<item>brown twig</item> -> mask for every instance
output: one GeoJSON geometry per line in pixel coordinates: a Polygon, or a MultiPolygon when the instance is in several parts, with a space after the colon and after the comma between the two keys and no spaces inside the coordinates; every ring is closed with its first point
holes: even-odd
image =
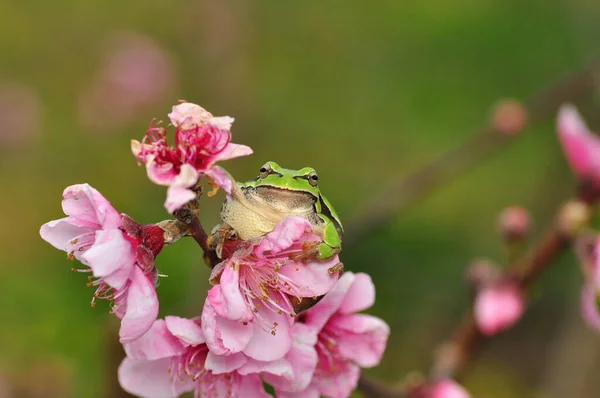
{"type": "Polygon", "coordinates": [[[209,246],[208,241],[208,234],[204,230],[199,220],[197,213],[193,213],[192,219],[188,227],[189,227],[188,232],[200,246],[204,252],[204,260],[210,267],[214,267],[220,260],[217,255],[216,251],[209,246]]]}
{"type": "MultiPolygon", "coordinates": [[[[463,143],[429,162],[415,171],[388,186],[382,193],[359,210],[346,224],[345,244],[348,247],[375,230],[386,224],[397,214],[444,183],[466,171],[486,159],[514,140],[513,137],[518,136],[499,132],[493,125],[488,125],[463,143]]],[[[600,60],[595,60],[586,67],[552,84],[527,100],[524,104],[528,124],[532,125],[554,115],[562,103],[574,101],[592,89],[600,69],[600,60]]]]}

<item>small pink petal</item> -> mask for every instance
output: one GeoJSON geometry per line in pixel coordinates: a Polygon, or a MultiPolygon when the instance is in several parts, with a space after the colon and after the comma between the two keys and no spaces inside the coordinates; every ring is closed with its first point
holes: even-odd
{"type": "Polygon", "coordinates": [[[125,358],[118,369],[118,377],[121,387],[130,394],[146,398],[176,398],[184,392],[192,391],[195,383],[189,378],[184,380],[172,382],[169,370],[171,363],[171,358],[166,358],[154,361],[140,360],[125,358]]]}
{"type": "Polygon", "coordinates": [[[212,371],[213,374],[229,373],[239,369],[248,361],[247,357],[241,352],[230,355],[217,355],[213,352],[209,351],[204,365],[205,369],[212,371]]]}
{"type": "Polygon", "coordinates": [[[167,316],[165,319],[166,326],[170,333],[179,339],[184,343],[188,345],[195,346],[206,342],[203,334],[202,329],[198,323],[191,319],[188,319],[175,316],[167,316]]]}
{"type": "Polygon", "coordinates": [[[253,327],[254,331],[251,338],[248,342],[243,351],[247,356],[259,361],[274,361],[284,357],[290,349],[293,343],[293,337],[291,328],[287,318],[290,317],[286,314],[279,315],[263,306],[258,310],[258,314],[263,320],[267,324],[263,326],[259,320],[255,318],[254,322],[249,326],[253,327]],[[271,330],[265,330],[266,325],[270,326],[277,324],[273,335],[271,330]]]}
{"type": "Polygon", "coordinates": [[[344,397],[349,397],[356,388],[360,374],[360,368],[355,365],[349,365],[344,370],[328,375],[315,375],[313,379],[313,383],[318,389],[323,396],[339,398],[344,397]]]}
{"type": "Polygon", "coordinates": [[[212,162],[215,162],[227,160],[249,155],[253,153],[253,151],[249,146],[239,144],[229,143],[224,149],[213,158],[212,162]]]}
{"type": "Polygon", "coordinates": [[[105,228],[117,228],[121,226],[121,216],[111,205],[109,201],[102,196],[96,189],[87,184],[77,184],[67,187],[64,191],[62,205],[64,213],[72,217],[96,224],[105,228]]]}
{"type": "Polygon", "coordinates": [[[316,328],[317,330],[321,330],[333,314],[337,312],[343,302],[346,295],[354,282],[355,276],[352,272],[345,272],[339,279],[336,284],[330,292],[314,306],[305,312],[306,316],[305,323],[316,328]]]}
{"type": "Polygon", "coordinates": [[[196,195],[190,188],[196,184],[198,180],[198,173],[191,165],[185,164],[181,166],[181,170],[178,176],[174,180],[167,190],[167,198],[165,203],[165,207],[169,213],[172,213],[188,202],[196,197],[196,195]]]}
{"type": "Polygon", "coordinates": [[[452,380],[448,379],[444,379],[436,383],[433,387],[431,393],[431,398],[470,398],[469,393],[461,386],[452,380]]]}
{"type": "Polygon", "coordinates": [[[218,166],[213,166],[204,171],[205,175],[213,180],[214,183],[222,189],[228,195],[230,195],[233,187],[234,182],[232,178],[225,170],[218,166]]]}
{"type": "Polygon", "coordinates": [[[183,102],[172,107],[172,112],[167,115],[173,125],[187,131],[196,127],[201,127],[208,123],[213,118],[212,114],[197,104],[187,102],[183,102]]]}
{"type": "Polygon", "coordinates": [[[311,228],[311,224],[305,218],[298,216],[289,216],[278,223],[273,230],[264,237],[255,249],[255,253],[259,253],[270,252],[273,256],[292,246],[306,231],[306,230],[311,228]]]}
{"type": "Polygon", "coordinates": [[[329,292],[335,285],[338,279],[337,274],[333,275],[329,273],[328,269],[336,265],[340,262],[338,257],[335,256],[327,260],[321,261],[311,261],[305,264],[301,262],[288,262],[286,266],[279,269],[280,274],[293,280],[296,287],[294,294],[303,297],[308,297],[321,296],[329,292]]]}
{"type": "Polygon", "coordinates": [[[240,291],[239,282],[239,272],[231,265],[225,267],[220,278],[220,284],[210,289],[208,293],[208,298],[215,312],[219,315],[227,319],[235,321],[249,321],[253,319],[253,314],[248,308],[240,291]]]}
{"type": "Polygon", "coordinates": [[[570,105],[563,105],[559,111],[557,125],[558,135],[563,147],[564,152],[570,166],[578,177],[593,178],[596,182],[600,180],[600,137],[592,134],[574,106],[570,105]]]}
{"type": "Polygon", "coordinates": [[[82,235],[90,234],[94,236],[96,228],[88,226],[83,226],[75,225],[74,221],[71,217],[68,217],[52,221],[51,221],[43,225],[40,229],[40,234],[43,239],[59,250],[68,251],[69,242],[82,235]]]}
{"type": "Polygon", "coordinates": [[[583,285],[581,292],[581,314],[585,322],[591,327],[599,331],[600,331],[600,312],[598,306],[597,295],[593,286],[589,285],[583,285]]]}
{"type": "Polygon", "coordinates": [[[228,116],[225,116],[221,117],[212,117],[209,121],[208,123],[215,127],[216,127],[223,130],[230,130],[233,122],[234,122],[234,118],[228,116]]]}
{"type": "Polygon", "coordinates": [[[489,287],[479,292],[475,300],[474,309],[475,320],[479,328],[482,333],[489,336],[511,327],[521,316],[524,311],[524,300],[522,294],[517,287],[511,284],[503,284],[489,287]]]}
{"type": "Polygon", "coordinates": [[[127,282],[135,265],[135,253],[131,243],[124,236],[122,231],[118,229],[111,229],[107,230],[101,230],[96,233],[96,238],[93,246],[82,255],[83,261],[93,269],[94,276],[102,278],[108,285],[117,290],[122,288],[127,282]]]}
{"type": "Polygon", "coordinates": [[[263,375],[264,380],[275,388],[279,396],[281,391],[290,392],[299,392],[305,390],[309,385],[312,379],[318,360],[316,349],[314,347],[317,341],[317,335],[315,330],[306,325],[299,323],[295,323],[293,327],[294,337],[294,344],[284,359],[291,365],[292,373],[277,374],[272,372],[263,375]]]}
{"type": "Polygon", "coordinates": [[[158,300],[154,285],[148,276],[144,275],[143,271],[138,267],[134,267],[131,279],[127,294],[127,304],[126,312],[121,322],[121,327],[119,333],[121,343],[128,343],[138,338],[146,332],[152,325],[156,319],[158,314],[158,300]]]}
{"type": "Polygon", "coordinates": [[[172,163],[158,164],[154,161],[154,156],[148,156],[146,160],[146,167],[148,178],[153,182],[158,185],[162,185],[167,186],[171,185],[178,175],[175,170],[172,163]]]}
{"type": "Polygon", "coordinates": [[[336,316],[329,321],[337,331],[343,331],[343,334],[339,336],[337,342],[339,351],[344,357],[353,361],[361,367],[373,367],[379,364],[385,350],[390,332],[389,326],[382,320],[376,317],[364,314],[353,314],[336,316]]]}
{"type": "Polygon", "coordinates": [[[253,326],[249,323],[245,325],[241,322],[237,321],[232,321],[217,315],[209,301],[206,300],[203,308],[201,324],[208,348],[217,355],[228,355],[242,351],[247,345],[254,332],[253,326]]]}
{"type": "Polygon", "coordinates": [[[265,391],[262,381],[258,375],[249,375],[247,376],[242,376],[240,379],[239,386],[237,391],[241,393],[237,395],[246,398],[273,398],[270,394],[265,391]]]}
{"type": "Polygon", "coordinates": [[[148,331],[139,338],[129,343],[123,345],[127,356],[133,359],[155,360],[159,359],[172,357],[183,353],[185,348],[177,338],[168,329],[165,320],[157,320],[148,331]]]}
{"type": "Polygon", "coordinates": [[[364,273],[356,273],[354,280],[350,288],[347,292],[339,308],[339,312],[343,314],[348,314],[362,311],[371,307],[375,301],[375,287],[370,276],[364,273]]]}

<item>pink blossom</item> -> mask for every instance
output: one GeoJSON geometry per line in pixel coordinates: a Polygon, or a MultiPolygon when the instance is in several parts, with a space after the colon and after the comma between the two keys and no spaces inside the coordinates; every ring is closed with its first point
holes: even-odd
{"type": "Polygon", "coordinates": [[[379,364],[386,346],[390,330],[388,325],[380,319],[372,316],[355,313],[371,307],[375,299],[375,288],[368,274],[347,272],[339,280],[333,289],[317,304],[299,316],[299,321],[318,333],[316,347],[318,362],[312,380],[305,390],[298,392],[277,391],[279,397],[285,398],[316,397],[320,395],[331,398],[341,398],[348,397],[357,385],[361,367],[372,367],[379,364]]]}
{"type": "Polygon", "coordinates": [[[470,398],[469,394],[464,388],[454,381],[450,379],[444,379],[439,381],[432,386],[431,392],[429,398],[470,398]]]}
{"type": "Polygon", "coordinates": [[[500,215],[498,225],[500,234],[507,240],[518,240],[522,239],[528,235],[531,225],[531,221],[529,215],[525,209],[519,206],[512,206],[504,209],[500,215]]]}
{"type": "MultiPolygon", "coordinates": [[[[39,231],[42,238],[57,248],[67,252],[69,258],[76,258],[90,268],[81,272],[92,272],[88,285],[97,287],[92,302],[94,306],[96,298],[113,301],[113,311],[121,320],[120,338],[122,342],[134,340],[148,330],[156,318],[158,311],[158,301],[155,290],[156,269],[153,264],[153,260],[163,246],[159,239],[153,239],[154,235],[162,238],[162,230],[155,226],[140,226],[140,233],[133,236],[125,232],[122,217],[98,191],[87,184],[78,184],[66,188],[63,194],[62,208],[67,217],[49,222],[43,225],[39,231]]],[[[127,217],[128,224],[135,223],[127,217]]]]}
{"type": "Polygon", "coordinates": [[[264,390],[260,374],[272,373],[278,376],[291,372],[291,365],[285,361],[272,362],[268,363],[253,361],[240,353],[228,356],[218,356],[208,350],[198,319],[187,319],[170,316],[162,320],[157,320],[146,334],[134,342],[124,345],[127,356],[121,364],[118,374],[121,386],[128,392],[144,398],[161,398],[176,397],[185,392],[194,391],[196,397],[252,397],[256,398],[271,397],[264,390]]]}
{"type": "Polygon", "coordinates": [[[230,129],[233,119],[229,117],[214,117],[206,110],[195,104],[183,102],[173,107],[173,111],[169,115],[171,122],[175,127],[175,134],[173,147],[167,143],[167,129],[156,125],[151,125],[141,143],[132,139],[132,152],[138,161],[145,164],[149,179],[157,184],[169,186],[165,208],[171,213],[195,197],[195,193],[191,190],[203,174],[211,179],[213,183],[222,188],[228,195],[231,191],[233,182],[227,173],[215,164],[217,162],[251,154],[252,150],[247,146],[230,143],[231,137],[230,129]]]}
{"type": "Polygon", "coordinates": [[[570,105],[563,105],[559,111],[557,125],[558,135],[568,162],[575,175],[582,180],[591,183],[596,187],[600,185],[600,138],[589,130],[586,124],[581,117],[574,106],[570,105]]]}
{"type": "Polygon", "coordinates": [[[511,283],[502,283],[486,287],[478,293],[474,305],[474,312],[475,320],[480,331],[484,334],[489,336],[511,327],[521,316],[524,311],[524,299],[521,290],[515,285],[511,283]]]}
{"type": "Polygon", "coordinates": [[[279,222],[273,231],[264,236],[244,242],[231,256],[214,268],[211,280],[219,280],[219,284],[210,289],[202,314],[202,323],[209,349],[219,355],[225,355],[241,352],[250,357],[260,361],[273,361],[284,357],[292,347],[293,339],[291,328],[295,315],[292,299],[300,300],[304,297],[316,297],[324,295],[335,285],[338,276],[330,274],[329,269],[339,263],[337,256],[324,261],[311,260],[305,263],[292,257],[304,253],[306,243],[318,241],[322,239],[311,232],[311,224],[305,219],[298,216],[290,216],[279,222]]]}
{"type": "Polygon", "coordinates": [[[598,331],[600,331],[600,310],[599,306],[600,302],[599,297],[600,295],[598,291],[593,285],[589,284],[584,284],[581,291],[581,313],[582,317],[587,324],[598,331]]]}

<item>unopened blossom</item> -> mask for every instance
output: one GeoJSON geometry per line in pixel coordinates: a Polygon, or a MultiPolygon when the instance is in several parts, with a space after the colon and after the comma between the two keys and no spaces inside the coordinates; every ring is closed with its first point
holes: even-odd
{"type": "Polygon", "coordinates": [[[122,342],[134,340],[148,330],[156,318],[158,311],[158,301],[155,290],[155,284],[157,273],[153,263],[154,258],[162,248],[164,242],[162,229],[157,226],[140,226],[136,233],[131,234],[125,231],[127,226],[131,227],[135,222],[126,216],[120,215],[100,193],[88,184],[78,184],[66,188],[63,193],[62,208],[67,217],[49,222],[43,225],[40,230],[41,237],[58,249],[66,251],[69,258],[76,258],[89,267],[81,272],[91,272],[88,285],[96,287],[92,304],[98,299],[107,299],[114,303],[112,310],[121,320],[120,337],[122,342]]]}
{"type": "Polygon", "coordinates": [[[120,384],[127,392],[143,398],[174,398],[186,392],[193,391],[196,397],[232,398],[237,397],[261,398],[272,396],[265,392],[260,375],[270,373],[281,377],[292,374],[291,364],[284,360],[273,362],[263,362],[253,361],[241,353],[228,356],[219,356],[210,351],[206,345],[199,319],[188,319],[169,316],[162,320],[157,320],[146,334],[136,341],[124,345],[127,356],[119,367],[118,375],[120,384]]]}
{"type": "Polygon", "coordinates": [[[498,228],[501,235],[508,241],[517,241],[526,237],[529,233],[531,226],[531,221],[528,212],[523,207],[517,206],[511,206],[504,209],[501,213],[498,220],[498,228]]]}
{"type": "Polygon", "coordinates": [[[338,278],[337,273],[333,274],[329,270],[340,262],[338,257],[334,256],[327,260],[311,260],[304,262],[293,258],[304,253],[306,244],[320,242],[321,238],[311,232],[311,224],[304,218],[297,216],[290,216],[279,222],[273,231],[264,236],[244,242],[232,255],[214,268],[211,280],[219,280],[218,284],[211,288],[204,306],[202,316],[202,323],[208,346],[215,354],[224,355],[240,352],[259,361],[271,361],[279,359],[286,355],[293,343],[292,326],[296,314],[292,300],[317,297],[324,295],[334,286],[338,278]]]}
{"type": "Polygon", "coordinates": [[[173,144],[167,142],[167,129],[158,125],[151,125],[141,143],[135,140],[131,142],[132,151],[138,162],[145,163],[149,179],[157,184],[169,186],[165,206],[168,212],[173,212],[197,196],[192,189],[202,176],[206,176],[229,195],[233,183],[228,174],[214,163],[251,154],[252,150],[247,146],[231,143],[230,128],[234,118],[227,117],[215,117],[199,105],[183,102],[173,107],[169,117],[175,129],[173,144]]]}
{"type": "Polygon", "coordinates": [[[464,388],[454,381],[450,379],[444,379],[437,382],[431,387],[431,391],[428,398],[470,398],[469,394],[464,388]]]}
{"type": "Polygon", "coordinates": [[[474,306],[474,314],[476,323],[480,331],[485,335],[493,335],[514,325],[524,312],[524,299],[522,291],[513,283],[505,282],[507,283],[498,283],[484,288],[476,295],[474,306]]]}
{"type": "Polygon", "coordinates": [[[382,320],[373,316],[355,313],[370,308],[375,299],[375,288],[368,274],[346,272],[339,280],[334,288],[316,305],[300,315],[300,322],[318,333],[316,347],[318,362],[312,379],[308,387],[302,391],[289,393],[280,389],[277,392],[278,397],[287,398],[313,397],[342,398],[348,397],[357,385],[361,368],[375,366],[379,364],[386,346],[390,330],[388,325],[382,320]]]}
{"type": "Polygon", "coordinates": [[[590,184],[597,189],[600,189],[600,137],[590,131],[585,123],[573,105],[563,105],[559,111],[557,123],[557,129],[559,138],[568,163],[576,176],[583,182],[590,184]]]}

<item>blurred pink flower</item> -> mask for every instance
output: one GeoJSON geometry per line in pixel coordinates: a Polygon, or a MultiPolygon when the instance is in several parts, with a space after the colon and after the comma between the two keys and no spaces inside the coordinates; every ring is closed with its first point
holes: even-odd
{"type": "Polygon", "coordinates": [[[593,184],[596,188],[600,187],[600,138],[591,132],[573,105],[563,105],[559,111],[557,125],[558,135],[568,162],[575,175],[583,181],[593,184]]]}
{"type": "Polygon", "coordinates": [[[291,372],[290,363],[283,361],[268,363],[253,362],[240,353],[226,357],[218,356],[208,350],[198,319],[187,319],[169,316],[162,320],[157,320],[146,334],[136,341],[123,345],[127,354],[118,371],[119,381],[124,390],[141,397],[150,398],[160,398],[177,397],[185,392],[194,391],[196,396],[209,397],[252,397],[259,398],[272,396],[265,392],[259,373],[271,372],[277,375],[291,372]]]}
{"type": "Polygon", "coordinates": [[[328,270],[339,263],[339,258],[335,256],[325,261],[310,261],[306,263],[291,258],[304,252],[306,242],[321,241],[320,237],[312,233],[310,223],[304,218],[297,216],[290,216],[279,222],[273,231],[264,236],[242,243],[232,255],[213,269],[211,280],[219,280],[219,284],[210,289],[202,314],[202,323],[208,346],[215,354],[224,355],[241,352],[252,358],[262,361],[272,361],[284,357],[291,348],[293,341],[291,328],[295,314],[291,298],[316,297],[326,294],[336,283],[337,275],[331,275],[328,270]]]}
{"type": "Polygon", "coordinates": [[[581,291],[581,313],[582,317],[587,324],[598,331],[600,331],[600,296],[599,292],[596,287],[590,284],[584,284],[581,291]]]}
{"type": "Polygon", "coordinates": [[[521,290],[513,283],[506,282],[493,285],[482,289],[476,296],[474,306],[474,312],[475,320],[480,331],[485,335],[493,335],[512,326],[521,316],[524,311],[524,299],[521,290]]]}
{"type": "Polygon", "coordinates": [[[470,398],[469,394],[464,388],[454,381],[450,379],[445,379],[439,381],[432,386],[431,393],[429,398],[470,398]]]}
{"type": "Polygon", "coordinates": [[[520,240],[527,236],[530,230],[531,222],[528,212],[523,207],[517,206],[510,206],[503,210],[499,217],[498,227],[501,234],[506,240],[520,240]]]}
{"type": "Polygon", "coordinates": [[[168,52],[157,44],[152,38],[133,33],[115,35],[109,39],[109,43],[98,73],[81,94],[79,103],[80,117],[83,125],[96,131],[103,131],[117,128],[139,116],[143,112],[164,103],[164,99],[170,97],[175,85],[176,76],[173,58],[168,52]]]}
{"type": "Polygon", "coordinates": [[[575,251],[579,258],[583,277],[583,285],[581,291],[581,305],[580,305],[582,317],[590,327],[600,331],[600,241],[600,237],[596,236],[586,236],[584,235],[576,241],[575,251]]]}
{"type": "Polygon", "coordinates": [[[22,84],[14,82],[2,82],[0,85],[0,120],[2,120],[2,126],[0,129],[0,147],[11,147],[30,142],[39,136],[39,131],[41,127],[41,109],[40,99],[37,93],[31,88],[22,84]]]}
{"type": "MultiPolygon", "coordinates": [[[[126,233],[123,227],[122,217],[98,191],[87,184],[78,184],[66,188],[63,193],[62,208],[67,217],[49,222],[43,225],[40,230],[41,237],[58,249],[66,251],[69,258],[76,258],[90,268],[81,272],[92,272],[96,280],[92,281],[92,276],[88,285],[97,287],[92,302],[97,298],[113,301],[113,311],[121,320],[120,337],[122,342],[134,340],[148,330],[158,315],[158,301],[155,290],[156,269],[153,263],[154,258],[163,247],[159,239],[145,239],[141,236],[132,236],[126,233]],[[149,247],[144,244],[144,240],[153,242],[149,247]]],[[[163,232],[160,228],[148,226],[144,230],[144,234],[162,237],[163,232]]]]}
{"type": "Polygon", "coordinates": [[[296,398],[305,397],[318,397],[322,395],[329,398],[341,398],[348,397],[357,385],[361,367],[372,367],[379,364],[386,346],[390,330],[388,325],[382,319],[356,312],[369,308],[375,301],[375,288],[368,274],[347,272],[339,280],[333,289],[317,304],[299,316],[299,321],[318,332],[316,347],[318,362],[312,381],[305,390],[293,393],[278,392],[278,397],[296,398]]]}
{"type": "Polygon", "coordinates": [[[165,208],[171,213],[189,201],[195,198],[195,193],[191,190],[203,174],[229,194],[233,184],[232,180],[224,170],[213,164],[217,162],[251,154],[252,150],[247,146],[231,143],[231,134],[229,130],[234,119],[227,117],[215,117],[198,105],[184,102],[173,107],[173,111],[169,115],[171,122],[176,128],[173,147],[168,145],[166,135],[167,131],[164,127],[151,126],[141,143],[135,140],[131,142],[132,152],[138,161],[145,164],[149,179],[157,184],[169,186],[165,208]]]}

